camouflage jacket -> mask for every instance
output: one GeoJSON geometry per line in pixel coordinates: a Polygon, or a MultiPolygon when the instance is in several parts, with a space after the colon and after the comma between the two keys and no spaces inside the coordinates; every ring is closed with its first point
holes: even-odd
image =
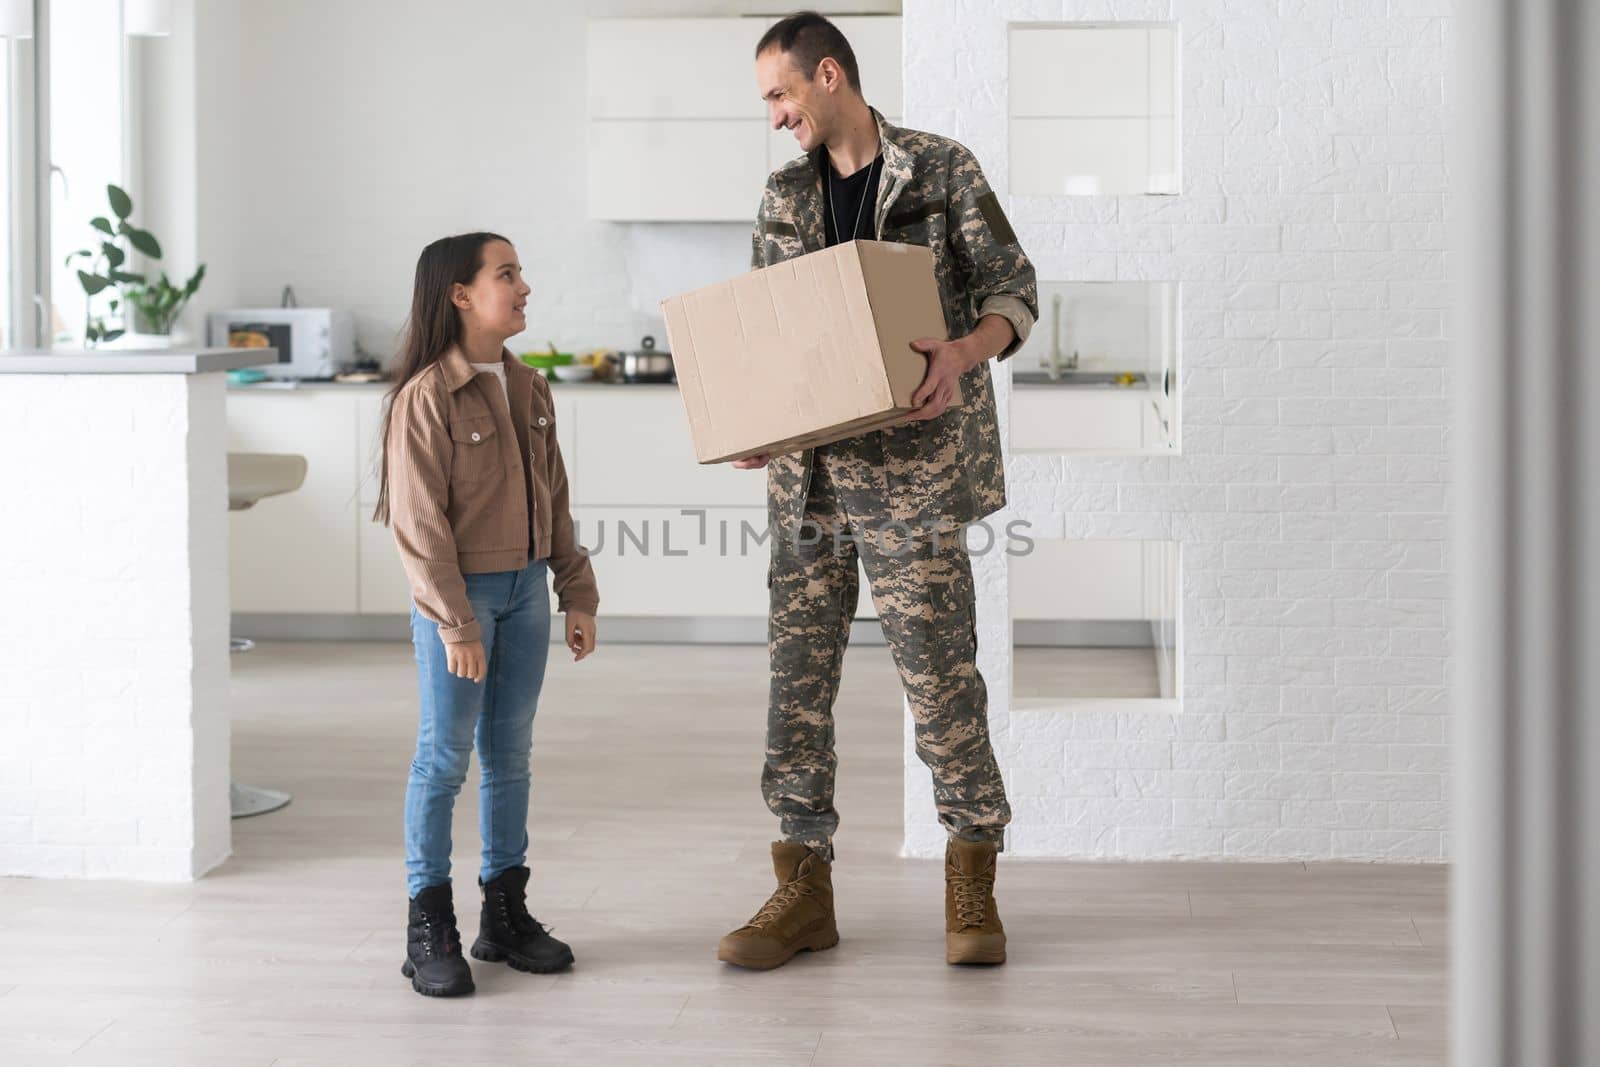
{"type": "MultiPolygon", "coordinates": [[[[950,338],[964,337],[989,313],[1009,320],[1018,338],[999,358],[1006,358],[1025,340],[1038,314],[1036,275],[971,151],[949,138],[889,125],[876,110],[883,159],[874,228],[881,240],[930,246],[950,338]]],[[[987,361],[962,376],[962,403],[934,419],[881,429],[893,519],[915,530],[948,532],[983,518],[1006,504],[1003,459],[992,383],[987,361]]],[[[768,177],[752,242],[752,269],[766,267],[825,247],[820,149],[785,165],[768,177]]],[[[768,513],[774,535],[794,536],[802,520],[814,455],[810,449],[773,457],[768,470],[768,513]]]]}

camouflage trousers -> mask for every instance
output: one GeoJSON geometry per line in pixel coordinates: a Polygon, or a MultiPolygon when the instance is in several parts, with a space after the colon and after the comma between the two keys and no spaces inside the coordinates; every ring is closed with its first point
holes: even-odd
{"type": "Polygon", "coordinates": [[[881,434],[873,432],[817,449],[800,536],[774,533],[770,570],[769,649],[771,672],[763,793],[769,808],[780,818],[783,839],[807,844],[830,860],[839,816],[834,805],[836,765],[833,707],[839,686],[842,662],[858,598],[858,557],[863,565],[891,654],[910,702],[917,754],[931,771],[937,815],[951,835],[1000,844],[1011,813],[988,733],[986,685],[976,666],[975,593],[970,560],[959,533],[919,534],[890,525],[889,492],[885,481],[881,434]]]}

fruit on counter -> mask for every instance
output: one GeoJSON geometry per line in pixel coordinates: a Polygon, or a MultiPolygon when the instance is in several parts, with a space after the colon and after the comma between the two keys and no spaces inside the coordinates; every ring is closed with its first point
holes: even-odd
{"type": "Polygon", "coordinates": [[[614,360],[615,350],[604,348],[594,348],[583,353],[579,358],[579,363],[590,365],[594,368],[593,378],[597,381],[606,381],[612,379],[616,366],[614,360]]]}

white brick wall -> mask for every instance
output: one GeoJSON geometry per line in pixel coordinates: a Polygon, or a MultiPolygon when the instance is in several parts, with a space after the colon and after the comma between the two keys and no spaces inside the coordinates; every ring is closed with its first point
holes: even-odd
{"type": "MultiPolygon", "coordinates": [[[[992,729],[1016,810],[1008,847],[1017,855],[1359,859],[1436,862],[1446,857],[1446,515],[1447,194],[1445,61],[1453,34],[1451,0],[905,0],[907,125],[952,135],[974,150],[998,191],[1007,190],[1007,23],[1014,21],[1176,21],[1181,27],[1183,195],[1176,197],[1009,198],[1009,215],[1044,280],[1175,280],[1181,283],[1182,456],[1137,458],[1013,457],[1007,466],[1013,504],[998,520],[1029,519],[1037,536],[1175,539],[1182,543],[1183,704],[1179,714],[1013,711],[1005,554],[978,557],[981,666],[990,688],[992,729]]],[[[906,851],[927,856],[943,848],[925,771],[906,734],[906,851]]],[[[1000,382],[1003,425],[1010,385],[1000,382]]]]}
{"type": "Polygon", "coordinates": [[[226,474],[223,375],[8,375],[0,378],[0,453],[6,456],[7,521],[0,526],[0,690],[0,875],[184,880],[196,877],[225,859],[230,849],[228,798],[226,474]]]}

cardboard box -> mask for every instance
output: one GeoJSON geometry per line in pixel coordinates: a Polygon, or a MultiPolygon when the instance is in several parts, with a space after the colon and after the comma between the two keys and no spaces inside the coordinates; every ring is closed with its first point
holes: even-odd
{"type": "Polygon", "coordinates": [[[926,376],[927,358],[910,346],[918,338],[948,338],[929,248],[893,242],[854,241],[809,254],[662,302],[677,377],[699,463],[719,463],[763,453],[781,454],[850,437],[895,422],[911,410],[911,397],[926,376]]]}

